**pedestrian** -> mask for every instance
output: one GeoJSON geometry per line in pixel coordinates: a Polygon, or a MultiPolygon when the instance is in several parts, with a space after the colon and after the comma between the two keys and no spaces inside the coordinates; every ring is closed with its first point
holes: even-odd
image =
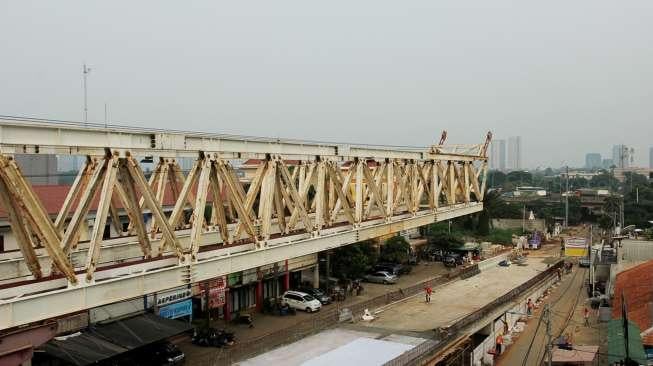
{"type": "Polygon", "coordinates": [[[562,276],[562,272],[560,268],[559,269],[558,267],[557,272],[558,281],[560,281],[562,276]]]}
{"type": "Polygon", "coordinates": [[[534,307],[532,300],[529,298],[526,305],[527,307],[527,315],[530,316],[532,315],[532,311],[534,307]]]}
{"type": "Polygon", "coordinates": [[[502,348],[503,342],[504,342],[502,333],[498,333],[497,338],[496,336],[495,355],[499,356],[502,352],[502,348]]]}
{"type": "Polygon", "coordinates": [[[430,303],[431,299],[432,290],[431,286],[427,284],[425,288],[425,291],[426,303],[430,303]]]}
{"type": "Polygon", "coordinates": [[[589,327],[590,325],[589,319],[590,313],[589,309],[586,307],[584,307],[583,315],[584,319],[584,323],[585,327],[589,327]]]}

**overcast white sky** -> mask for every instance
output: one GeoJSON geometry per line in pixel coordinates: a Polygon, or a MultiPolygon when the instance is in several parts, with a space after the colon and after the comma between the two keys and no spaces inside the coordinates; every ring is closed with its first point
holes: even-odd
{"type": "Polygon", "coordinates": [[[585,152],[610,153],[612,144],[625,143],[635,147],[637,164],[648,164],[648,150],[653,144],[653,0],[533,1],[521,0],[355,1],[103,1],[4,1],[0,5],[0,114],[75,120],[83,120],[82,63],[89,63],[89,120],[103,122],[105,102],[108,106],[110,122],[143,126],[236,133],[252,135],[391,144],[424,145],[436,142],[442,129],[449,130],[449,143],[480,143],[488,129],[498,138],[522,135],[525,164],[529,167],[583,163],[585,152]]]}

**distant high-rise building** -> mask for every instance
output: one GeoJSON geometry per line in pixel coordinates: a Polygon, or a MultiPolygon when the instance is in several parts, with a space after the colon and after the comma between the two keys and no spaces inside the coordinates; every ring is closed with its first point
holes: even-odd
{"type": "Polygon", "coordinates": [[[597,153],[587,153],[585,159],[585,168],[588,169],[594,169],[599,168],[603,165],[602,164],[601,154],[597,153]]]}
{"type": "Polygon", "coordinates": [[[653,148],[652,146],[649,150],[649,168],[652,169],[653,169],[653,148]]]}
{"type": "Polygon", "coordinates": [[[601,164],[603,169],[610,169],[614,164],[613,159],[603,159],[601,164]]]}
{"type": "Polygon", "coordinates": [[[515,136],[508,139],[508,145],[507,168],[510,170],[518,170],[522,169],[522,165],[521,138],[520,136],[515,136]]]}
{"type": "Polygon", "coordinates": [[[490,155],[489,159],[490,169],[504,171],[506,168],[506,144],[505,140],[501,139],[492,141],[490,147],[490,155]]]}
{"type": "Polygon", "coordinates": [[[630,164],[629,163],[630,159],[632,155],[632,151],[626,145],[620,144],[613,146],[612,155],[613,164],[618,168],[628,168],[630,164]]]}

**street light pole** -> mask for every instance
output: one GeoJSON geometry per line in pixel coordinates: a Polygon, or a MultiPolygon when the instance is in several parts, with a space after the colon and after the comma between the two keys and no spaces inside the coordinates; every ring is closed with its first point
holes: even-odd
{"type": "Polygon", "coordinates": [[[569,227],[568,226],[568,222],[569,204],[568,198],[569,190],[569,168],[567,164],[566,169],[566,183],[565,202],[565,228],[569,227]]]}
{"type": "Polygon", "coordinates": [[[87,76],[90,71],[91,71],[90,67],[89,69],[85,63],[83,66],[83,78],[84,98],[84,121],[85,125],[88,121],[87,96],[87,76]]]}

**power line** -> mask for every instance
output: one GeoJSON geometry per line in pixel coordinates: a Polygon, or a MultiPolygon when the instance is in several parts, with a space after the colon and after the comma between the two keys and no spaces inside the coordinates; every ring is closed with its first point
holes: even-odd
{"type": "Polygon", "coordinates": [[[532,347],[536,337],[543,318],[544,317],[540,316],[538,322],[536,329],[531,340],[525,356],[522,362],[522,366],[525,366],[529,357],[532,347]]]}

